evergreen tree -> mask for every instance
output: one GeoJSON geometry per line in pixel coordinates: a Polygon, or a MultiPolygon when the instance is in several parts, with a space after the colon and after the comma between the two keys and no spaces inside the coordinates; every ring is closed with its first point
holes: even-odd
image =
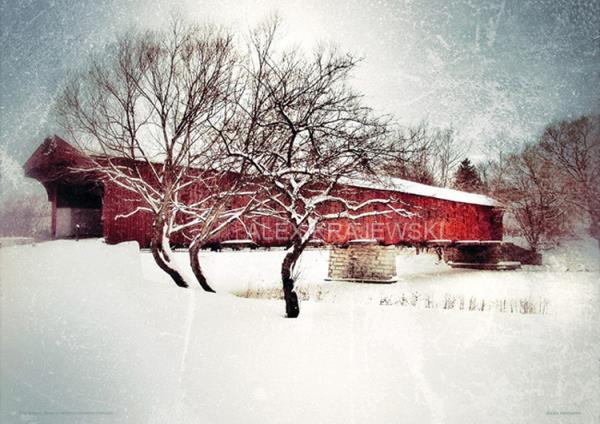
{"type": "Polygon", "coordinates": [[[457,171],[454,178],[454,188],[465,191],[471,192],[475,192],[482,191],[484,188],[483,183],[476,168],[470,161],[467,157],[461,162],[457,171]]]}

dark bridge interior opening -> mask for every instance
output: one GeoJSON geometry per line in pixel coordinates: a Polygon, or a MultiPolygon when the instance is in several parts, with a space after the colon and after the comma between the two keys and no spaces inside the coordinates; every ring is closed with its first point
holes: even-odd
{"type": "Polygon", "coordinates": [[[102,188],[97,185],[90,184],[84,185],[70,185],[59,184],[56,188],[56,221],[55,238],[88,237],[102,237],[103,233],[102,222],[102,188]]]}

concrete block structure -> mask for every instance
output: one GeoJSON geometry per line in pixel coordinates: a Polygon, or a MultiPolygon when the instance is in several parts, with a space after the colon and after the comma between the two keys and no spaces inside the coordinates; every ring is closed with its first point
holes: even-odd
{"type": "Polygon", "coordinates": [[[329,267],[328,272],[330,280],[390,283],[396,281],[396,260],[397,248],[394,246],[385,246],[377,244],[377,240],[355,240],[347,246],[332,246],[330,250],[329,267]]]}

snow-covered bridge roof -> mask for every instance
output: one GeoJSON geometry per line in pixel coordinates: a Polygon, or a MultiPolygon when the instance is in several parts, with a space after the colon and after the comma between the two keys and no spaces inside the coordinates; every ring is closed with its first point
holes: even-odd
{"type": "MultiPolygon", "coordinates": [[[[386,177],[380,177],[375,180],[366,178],[357,179],[343,178],[340,183],[350,186],[372,189],[393,191],[463,203],[494,207],[502,206],[496,200],[484,195],[428,185],[398,178],[386,177]]],[[[66,166],[72,166],[76,164],[80,166],[85,164],[89,157],[59,137],[55,136],[46,139],[27,162],[25,166],[26,174],[31,177],[43,180],[50,174],[49,169],[53,164],[60,163],[63,174],[66,166]]]]}
{"type": "Polygon", "coordinates": [[[496,207],[502,206],[499,202],[487,196],[479,194],[466,192],[453,189],[433,186],[398,178],[386,177],[381,177],[376,181],[372,181],[365,179],[344,179],[340,181],[344,184],[357,187],[374,189],[395,191],[410,194],[452,201],[485,206],[496,207]]]}

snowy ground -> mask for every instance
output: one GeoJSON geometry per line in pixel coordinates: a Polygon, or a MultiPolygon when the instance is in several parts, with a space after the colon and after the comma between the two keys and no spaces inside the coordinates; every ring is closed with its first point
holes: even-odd
{"type": "Polygon", "coordinates": [[[546,265],[514,272],[464,271],[449,269],[429,255],[412,256],[409,251],[398,256],[400,283],[383,286],[325,282],[327,251],[309,250],[301,263],[299,291],[310,300],[302,302],[299,320],[282,319],[284,308],[276,293],[279,251],[201,253],[206,271],[220,295],[207,295],[198,289],[180,290],[158,273],[148,253],[139,253],[135,244],[107,246],[96,240],[51,242],[35,245],[0,248],[1,314],[1,374],[0,421],[10,423],[298,423],[591,423],[600,421],[600,258],[595,244],[578,244],[547,255],[546,265]],[[488,306],[496,301],[543,300],[548,306],[543,313],[506,313],[485,306],[483,311],[460,310],[457,306],[474,298],[488,306]],[[454,309],[444,309],[448,299],[455,299],[454,309]]]}

